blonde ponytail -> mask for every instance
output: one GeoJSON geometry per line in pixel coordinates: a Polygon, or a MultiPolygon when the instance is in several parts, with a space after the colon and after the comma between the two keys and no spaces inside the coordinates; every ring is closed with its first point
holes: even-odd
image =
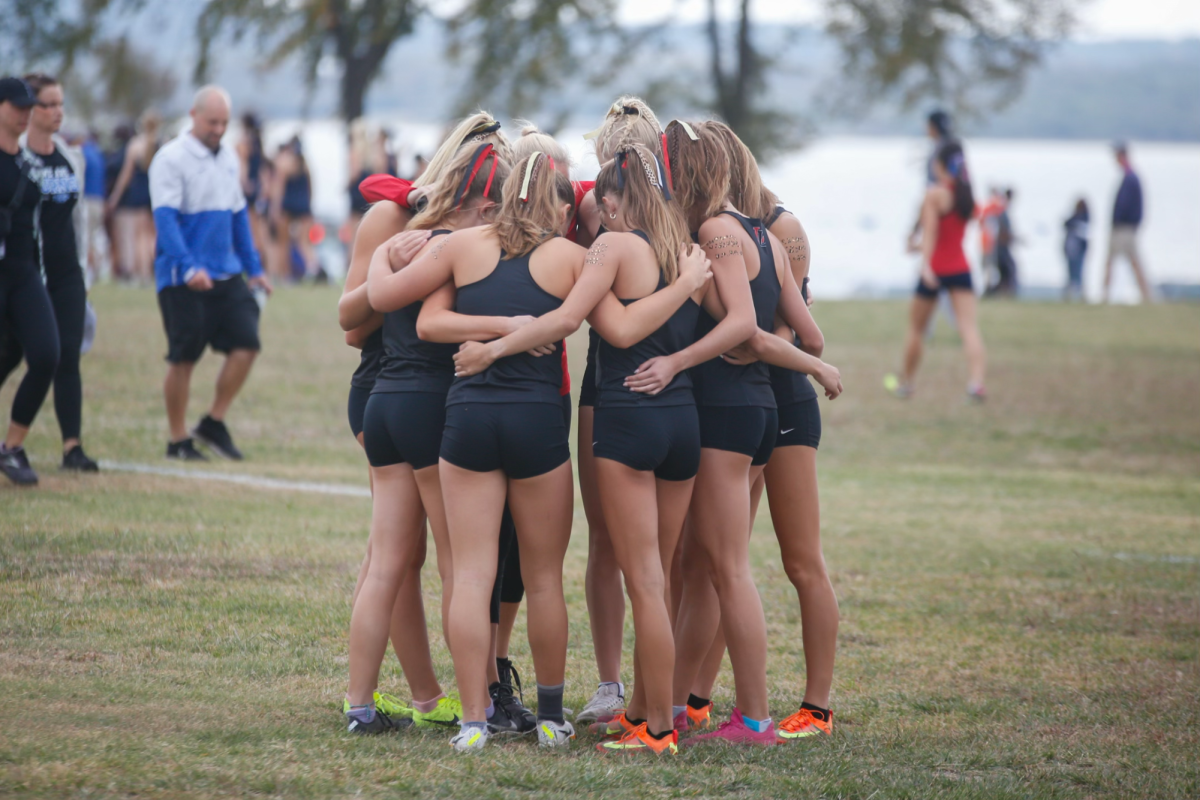
{"type": "Polygon", "coordinates": [[[499,122],[489,113],[481,110],[461,120],[448,135],[430,160],[424,172],[413,181],[413,187],[428,186],[438,182],[463,145],[491,143],[502,161],[513,162],[510,144],[500,129],[499,122]]]}
{"type": "Polygon", "coordinates": [[[559,234],[561,219],[560,209],[564,204],[574,209],[574,191],[569,180],[555,170],[553,159],[542,152],[535,152],[514,166],[503,186],[503,202],[499,218],[493,227],[501,247],[508,257],[522,256],[559,234]]]}

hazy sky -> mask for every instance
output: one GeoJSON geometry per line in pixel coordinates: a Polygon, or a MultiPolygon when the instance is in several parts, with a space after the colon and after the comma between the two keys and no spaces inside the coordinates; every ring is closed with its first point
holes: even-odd
{"type": "MultiPolygon", "coordinates": [[[[1080,39],[1161,38],[1175,39],[1200,36],[1200,0],[1085,0],[1080,12],[1081,24],[1076,35],[1080,39]]],[[[659,21],[668,15],[680,20],[695,21],[704,18],[707,6],[706,0],[621,0],[621,14],[624,21],[635,22],[659,21]]],[[[764,20],[809,22],[819,18],[822,4],[819,0],[752,0],[756,18],[764,20]]],[[[735,0],[718,0],[718,4],[731,14],[738,4],[735,0]]]]}

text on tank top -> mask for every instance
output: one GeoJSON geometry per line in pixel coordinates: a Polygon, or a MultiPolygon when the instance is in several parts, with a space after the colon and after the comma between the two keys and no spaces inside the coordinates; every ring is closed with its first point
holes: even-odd
{"type": "MultiPolygon", "coordinates": [[[[625,349],[617,348],[600,337],[596,356],[597,406],[662,406],[693,405],[692,382],[688,372],[681,372],[657,395],[634,392],[624,386],[624,380],[651,358],[671,355],[684,349],[695,341],[696,324],[700,313],[700,306],[689,297],[662,326],[640,341],[625,349]]],[[[668,285],[660,271],[656,292],[666,289],[668,285]]],[[[631,232],[650,244],[648,236],[639,229],[631,232]]],[[[628,306],[643,298],[619,299],[623,305],[628,306]]]]}
{"type": "MultiPolygon", "coordinates": [[[[447,399],[447,405],[470,403],[550,403],[561,406],[560,390],[563,382],[562,359],[551,356],[538,357],[525,353],[518,353],[498,360],[481,373],[471,376],[454,378],[447,399]]],[[[480,316],[541,316],[560,307],[563,301],[539,286],[531,274],[529,264],[536,249],[522,256],[508,259],[502,250],[498,263],[491,273],[479,280],[457,288],[456,311],[461,314],[480,316]]]]}
{"type": "MultiPolygon", "coordinates": [[[[697,366],[692,371],[695,398],[698,405],[705,406],[776,408],[776,404],[767,364],[761,361],[742,366],[731,364],[718,357],[697,366]]],[[[767,232],[760,220],[745,217],[729,211],[722,211],[739,222],[757,248],[760,264],[759,273],[749,281],[757,326],[764,331],[773,332],[775,316],[781,292],[774,255],[767,232]]],[[[715,328],[718,322],[702,309],[698,319],[695,338],[699,340],[715,328]]]]}
{"type": "MultiPolygon", "coordinates": [[[[416,392],[447,393],[454,376],[453,354],[459,349],[457,344],[434,343],[421,340],[417,334],[416,325],[423,303],[418,301],[385,315],[382,328],[383,353],[380,369],[374,383],[373,392],[416,392]]],[[[448,234],[448,230],[431,231],[431,237],[448,234]]]]}

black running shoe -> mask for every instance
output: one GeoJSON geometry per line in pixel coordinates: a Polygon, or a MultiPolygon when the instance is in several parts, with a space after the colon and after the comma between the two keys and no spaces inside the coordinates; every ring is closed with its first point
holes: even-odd
{"type": "Polygon", "coordinates": [[[243,460],[243,454],[236,447],[224,423],[206,415],[192,431],[192,436],[225,458],[238,461],[243,460]]]}
{"type": "Polygon", "coordinates": [[[24,449],[20,446],[10,449],[0,443],[0,469],[10,481],[17,485],[24,486],[38,485],[38,476],[32,469],[24,449]]]}
{"type": "Polygon", "coordinates": [[[347,727],[348,732],[365,735],[372,735],[399,731],[414,724],[410,718],[394,718],[376,709],[373,719],[368,724],[356,719],[350,718],[347,727]]]}
{"type": "Polygon", "coordinates": [[[177,442],[168,443],[166,454],[166,458],[184,461],[208,461],[207,457],[195,448],[193,439],[187,438],[177,442]]]}
{"type": "Polygon", "coordinates": [[[60,470],[68,471],[89,472],[98,472],[99,468],[97,462],[88,457],[83,450],[82,445],[76,445],[64,454],[60,470]]]}
{"type": "Polygon", "coordinates": [[[518,694],[521,690],[519,674],[508,658],[497,658],[497,667],[500,680],[488,687],[495,710],[493,717],[488,720],[489,726],[495,733],[516,735],[521,735],[533,732],[537,726],[536,716],[526,707],[514,692],[514,685],[518,694]]]}

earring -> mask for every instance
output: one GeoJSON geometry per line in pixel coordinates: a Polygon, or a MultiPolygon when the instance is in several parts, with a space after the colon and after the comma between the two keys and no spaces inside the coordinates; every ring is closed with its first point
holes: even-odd
{"type": "Polygon", "coordinates": [[[615,219],[617,215],[614,213],[610,213],[609,215],[610,219],[615,219]]]}

